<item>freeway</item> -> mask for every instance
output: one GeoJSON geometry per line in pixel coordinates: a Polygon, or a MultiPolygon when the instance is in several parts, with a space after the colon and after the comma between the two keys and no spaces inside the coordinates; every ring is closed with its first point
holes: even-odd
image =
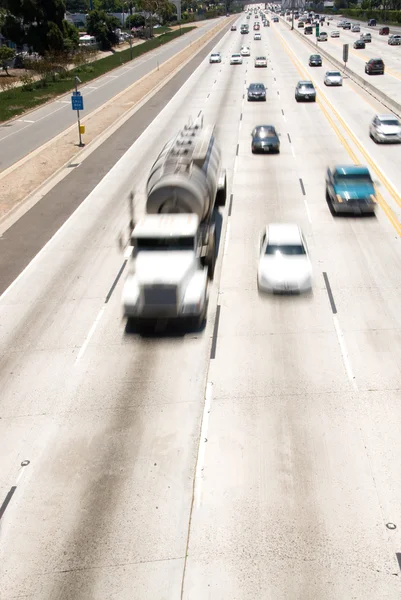
{"type": "MultiPolygon", "coordinates": [[[[338,28],[334,25],[334,21],[330,21],[330,26],[324,25],[320,30],[328,33],[328,42],[315,42],[315,50],[317,54],[320,47],[340,62],[343,60],[343,44],[349,44],[349,57],[347,65],[351,70],[375,87],[392,98],[397,102],[401,95],[401,70],[400,66],[401,46],[392,46],[388,45],[388,36],[380,36],[378,29],[361,26],[361,33],[369,32],[372,36],[372,43],[366,43],[365,49],[353,49],[353,43],[360,38],[361,34],[338,28]],[[365,63],[372,58],[381,58],[385,64],[385,75],[369,75],[365,73],[365,63]],[[337,30],[341,33],[339,38],[331,38],[330,35],[332,30],[337,30]]],[[[311,36],[304,36],[311,40],[315,41],[315,35],[311,36]]],[[[310,53],[314,51],[309,45],[310,53]]],[[[298,30],[302,33],[302,29],[298,30]]]]}
{"type": "MultiPolygon", "coordinates": [[[[0,125],[0,172],[4,170],[72,125],[76,122],[76,112],[71,109],[71,92],[34,110],[18,118],[0,125]]],[[[178,38],[167,44],[145,54],[103,76],[79,88],[84,98],[84,111],[80,114],[84,117],[98,108],[179,52],[189,44],[194,42],[217,24],[223,18],[210,20],[182,37],[178,38]]]]}
{"type": "Polygon", "coordinates": [[[210,65],[204,60],[123,156],[0,299],[1,347],[0,488],[5,499],[1,511],[1,560],[0,587],[2,598],[157,600],[339,599],[396,600],[400,597],[401,537],[399,532],[401,423],[400,220],[398,201],[400,146],[375,147],[365,129],[378,104],[347,80],[342,88],[324,89],[320,73],[313,71],[318,91],[317,104],[297,104],[294,99],[295,82],[305,77],[307,47],[302,50],[282,26],[262,29],[261,41],[229,31],[215,47],[223,53],[223,64],[210,65]],[[126,333],[121,315],[122,257],[115,241],[128,219],[125,198],[134,184],[137,214],[143,212],[146,175],[163,144],[187,121],[202,112],[206,123],[216,122],[232,196],[223,213],[218,262],[205,331],[184,335],[170,334],[142,337],[126,333]],[[314,269],[314,293],[303,296],[259,296],[256,284],[258,241],[264,224],[275,221],[299,223],[307,237],[314,269]],[[325,200],[324,175],[329,163],[358,161],[368,164],[381,186],[377,218],[333,218],[325,200]],[[280,155],[251,155],[250,134],[254,124],[273,123],[281,134],[280,155]],[[246,86],[260,80],[268,89],[267,103],[247,103],[246,86]],[[229,57],[245,40],[251,43],[251,57],[242,65],[230,66],[229,57]],[[253,58],[266,52],[268,69],[254,69],[253,58]]]}

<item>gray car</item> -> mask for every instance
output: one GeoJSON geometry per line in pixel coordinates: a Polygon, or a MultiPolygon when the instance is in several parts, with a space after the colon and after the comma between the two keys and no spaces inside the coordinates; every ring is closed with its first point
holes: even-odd
{"type": "Polygon", "coordinates": [[[259,101],[266,101],[266,89],[264,84],[262,83],[251,83],[248,88],[248,101],[258,100],[259,101]]]}
{"type": "Polygon", "coordinates": [[[313,81],[299,81],[295,89],[295,99],[297,102],[301,101],[307,101],[316,102],[316,91],[312,82],[313,81]]]}
{"type": "Polygon", "coordinates": [[[255,127],[251,134],[252,140],[251,148],[253,153],[262,152],[271,152],[280,153],[280,142],[278,134],[274,126],[270,125],[260,125],[255,127]]]}

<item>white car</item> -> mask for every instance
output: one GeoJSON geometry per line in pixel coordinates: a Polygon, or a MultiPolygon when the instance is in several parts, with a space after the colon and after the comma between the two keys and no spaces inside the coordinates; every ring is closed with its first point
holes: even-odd
{"type": "Polygon", "coordinates": [[[370,137],[377,143],[401,143],[401,124],[398,118],[391,114],[385,114],[381,115],[376,115],[371,122],[369,132],[370,137]]]}
{"type": "Polygon", "coordinates": [[[267,61],[266,57],[262,56],[261,57],[257,57],[255,58],[255,62],[254,64],[255,68],[263,67],[263,68],[267,67],[267,61]]]}
{"type": "Polygon", "coordinates": [[[341,86],[343,85],[343,81],[341,73],[337,71],[327,71],[324,78],[324,84],[327,86],[341,86]]]}
{"type": "Polygon", "coordinates": [[[360,29],[360,25],[358,24],[354,24],[352,27],[351,31],[354,32],[358,32],[362,31],[360,29]]]}
{"type": "Polygon", "coordinates": [[[333,38],[339,38],[340,36],[340,31],[336,30],[335,30],[331,32],[330,37],[333,38]]]}
{"type": "Polygon", "coordinates": [[[326,32],[321,32],[318,38],[317,37],[317,41],[321,42],[326,41],[328,40],[328,36],[326,32]]]}
{"type": "Polygon", "coordinates": [[[250,48],[247,46],[243,46],[240,51],[241,56],[246,57],[250,56],[250,48]]]}
{"type": "Polygon", "coordinates": [[[215,52],[210,55],[209,63],[221,63],[222,59],[220,52],[215,52]]]}
{"type": "Polygon", "coordinates": [[[261,34],[259,33],[255,33],[254,36],[254,40],[261,40],[261,34]]]}
{"type": "Polygon", "coordinates": [[[243,62],[243,60],[241,54],[237,53],[235,53],[231,55],[230,64],[233,65],[238,64],[242,64],[243,62]]]}
{"type": "Polygon", "coordinates": [[[276,224],[268,224],[261,237],[260,244],[260,252],[257,278],[259,291],[266,292],[279,292],[284,293],[309,291],[312,287],[312,267],[308,252],[307,245],[301,230],[296,224],[276,224]]]}

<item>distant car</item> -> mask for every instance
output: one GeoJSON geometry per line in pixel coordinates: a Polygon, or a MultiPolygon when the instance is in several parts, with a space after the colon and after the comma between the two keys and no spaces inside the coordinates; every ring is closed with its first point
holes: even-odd
{"type": "Polygon", "coordinates": [[[313,27],[311,26],[308,26],[304,27],[304,35],[313,35],[313,27]]]}
{"type": "Polygon", "coordinates": [[[221,54],[220,52],[215,52],[211,54],[209,59],[209,63],[221,63],[222,59],[221,54]]]}
{"type": "Polygon", "coordinates": [[[340,31],[336,30],[333,30],[330,35],[331,38],[339,38],[340,36],[340,31]]]}
{"type": "Polygon", "coordinates": [[[309,291],[312,287],[312,267],[305,239],[300,228],[295,224],[272,223],[267,225],[261,236],[257,278],[259,292],[282,293],[300,293],[309,291]]]}
{"type": "Polygon", "coordinates": [[[397,34],[394,34],[389,37],[388,42],[389,45],[401,45],[401,35],[397,34]]]}
{"type": "Polygon", "coordinates": [[[261,34],[259,33],[255,33],[254,36],[254,40],[259,41],[261,40],[261,34]]]}
{"type": "Polygon", "coordinates": [[[354,24],[352,27],[351,31],[354,32],[360,32],[360,25],[358,24],[354,24]]]}
{"type": "Polygon", "coordinates": [[[266,89],[264,84],[262,83],[252,83],[250,84],[249,84],[247,97],[248,101],[257,100],[266,101],[266,89]]]}
{"type": "Polygon", "coordinates": [[[231,27],[231,31],[237,31],[237,29],[236,25],[232,25],[231,27]]]}
{"type": "Polygon", "coordinates": [[[393,114],[384,114],[382,115],[376,115],[371,122],[369,132],[371,138],[377,143],[401,143],[401,123],[393,114]]]}
{"type": "Polygon", "coordinates": [[[369,19],[368,24],[368,26],[376,26],[376,19],[369,19]]]}
{"type": "Polygon", "coordinates": [[[251,149],[253,154],[259,152],[274,152],[279,153],[280,149],[280,142],[279,137],[274,126],[270,125],[261,125],[255,127],[251,134],[252,138],[251,149]]]}
{"type": "Polygon", "coordinates": [[[316,91],[312,82],[310,81],[305,81],[303,80],[298,82],[295,91],[295,99],[298,103],[301,100],[315,102],[316,100],[316,91]]]}
{"type": "Polygon", "coordinates": [[[346,30],[351,30],[351,23],[349,22],[345,22],[343,25],[343,29],[346,30]]]}
{"type": "Polygon", "coordinates": [[[324,82],[325,86],[342,86],[343,84],[342,76],[340,72],[338,71],[327,71],[325,75],[324,82]]]}
{"type": "Polygon", "coordinates": [[[360,35],[360,39],[362,39],[366,42],[364,43],[370,43],[372,41],[372,37],[370,33],[363,33],[360,35]]]}
{"type": "Polygon", "coordinates": [[[365,73],[370,75],[375,74],[384,74],[385,68],[385,66],[383,60],[379,58],[373,58],[366,62],[365,65],[365,73]]]}
{"type": "Polygon", "coordinates": [[[385,27],[381,27],[379,31],[379,35],[389,35],[390,31],[389,27],[387,26],[383,26],[385,27]]]}
{"type": "Polygon", "coordinates": [[[240,51],[241,56],[246,57],[250,56],[250,50],[248,46],[243,46],[240,51]]]}
{"type": "Polygon", "coordinates": [[[328,34],[325,32],[321,32],[317,39],[320,42],[328,41],[328,34]]]}
{"type": "Polygon", "coordinates": [[[267,58],[263,56],[261,56],[255,58],[255,62],[254,64],[255,68],[263,68],[267,67],[267,58]]]}
{"type": "Polygon", "coordinates": [[[255,23],[253,29],[255,30],[253,31],[258,31],[260,30],[260,26],[259,23],[255,23]]]}
{"type": "Polygon", "coordinates": [[[274,24],[275,23],[279,22],[279,18],[278,17],[274,17],[273,20],[274,24]]]}
{"type": "Polygon", "coordinates": [[[298,25],[297,23],[298,28],[304,28],[304,22],[302,21],[298,21],[298,25]]]}
{"type": "Polygon", "coordinates": [[[267,20],[265,20],[263,24],[264,26],[265,27],[270,27],[270,22],[267,20]]]}
{"type": "Polygon", "coordinates": [[[321,56],[317,54],[314,54],[309,57],[309,66],[322,66],[322,60],[321,56]]]}
{"type": "Polygon", "coordinates": [[[374,213],[376,208],[376,194],[372,178],[367,167],[359,165],[339,165],[332,169],[328,168],[326,175],[326,198],[330,205],[332,211],[336,213],[351,213],[355,215],[360,215],[364,213],[374,213]]]}
{"type": "Polygon", "coordinates": [[[237,53],[235,53],[231,55],[230,63],[231,65],[242,64],[243,62],[243,60],[241,54],[237,53]]]}
{"type": "Polygon", "coordinates": [[[365,49],[366,45],[364,40],[360,39],[354,42],[353,47],[355,49],[365,49]]]}

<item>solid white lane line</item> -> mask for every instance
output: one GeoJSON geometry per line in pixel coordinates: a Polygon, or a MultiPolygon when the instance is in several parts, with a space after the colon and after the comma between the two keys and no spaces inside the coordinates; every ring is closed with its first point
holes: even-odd
{"type": "Polygon", "coordinates": [[[312,222],[312,220],[309,208],[307,201],[305,197],[303,197],[305,207],[308,219],[311,224],[312,222]]]}
{"type": "Polygon", "coordinates": [[[200,508],[202,495],[203,473],[205,463],[205,459],[207,439],[209,421],[211,406],[213,395],[213,383],[208,381],[206,388],[205,402],[202,420],[200,439],[195,476],[194,491],[194,502],[195,508],[200,508]]]}
{"type": "Polygon", "coordinates": [[[295,151],[292,144],[291,145],[291,151],[294,158],[295,158],[295,151]]]}
{"type": "Polygon", "coordinates": [[[229,242],[230,228],[230,222],[228,221],[226,229],[225,242],[224,246],[224,250],[223,255],[226,255],[227,253],[228,246],[229,242]]]}
{"type": "Polygon", "coordinates": [[[344,365],[349,379],[353,387],[353,389],[357,391],[358,389],[353,371],[351,365],[346,346],[345,341],[344,335],[340,327],[337,315],[333,315],[333,319],[336,332],[341,352],[344,365]]]}
{"type": "Polygon", "coordinates": [[[31,124],[36,122],[34,120],[22,119],[18,119],[17,121],[20,122],[27,123],[31,124]]]}
{"type": "Polygon", "coordinates": [[[84,354],[89,343],[103,315],[105,309],[104,305],[99,312],[88,334],[85,339],[83,344],[78,354],[76,359],[75,364],[77,364],[84,354]]]}

